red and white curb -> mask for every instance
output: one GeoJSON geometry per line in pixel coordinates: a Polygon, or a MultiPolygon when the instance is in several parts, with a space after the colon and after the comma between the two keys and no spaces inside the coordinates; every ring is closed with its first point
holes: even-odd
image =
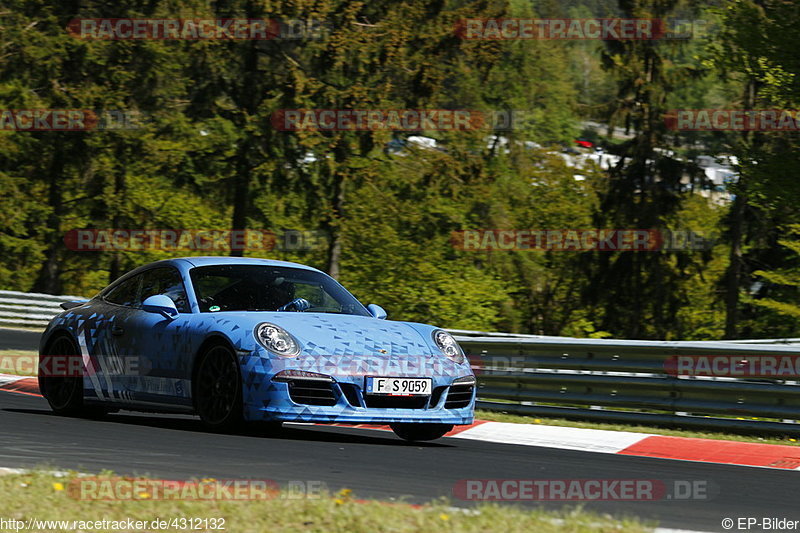
{"type": "Polygon", "coordinates": [[[0,374],[0,390],[2,390],[36,396],[40,396],[37,378],[4,374],[0,374]]]}
{"type": "MultiPolygon", "coordinates": [[[[453,438],[505,444],[542,447],[620,455],[746,466],[800,471],[800,447],[742,442],[665,436],[642,433],[527,424],[478,421],[471,425],[458,426],[446,436],[453,438]]],[[[0,374],[0,390],[40,397],[37,378],[0,374]]],[[[387,426],[364,424],[345,426],[373,430],[389,430],[387,426]]]]}
{"type": "Polygon", "coordinates": [[[493,442],[574,450],[621,455],[770,468],[788,470],[800,470],[800,447],[732,441],[666,436],[640,433],[512,423],[486,422],[461,431],[453,438],[470,439],[493,442]]]}

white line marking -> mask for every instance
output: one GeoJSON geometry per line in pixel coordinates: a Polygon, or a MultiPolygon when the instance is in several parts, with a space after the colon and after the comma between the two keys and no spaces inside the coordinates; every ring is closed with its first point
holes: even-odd
{"type": "Polygon", "coordinates": [[[23,376],[19,376],[4,374],[0,374],[0,388],[5,386],[16,382],[20,380],[26,378],[23,376]]]}
{"type": "Polygon", "coordinates": [[[586,451],[615,454],[651,435],[643,433],[623,432],[566,427],[522,424],[494,422],[488,422],[469,429],[450,437],[501,443],[586,451]]]}

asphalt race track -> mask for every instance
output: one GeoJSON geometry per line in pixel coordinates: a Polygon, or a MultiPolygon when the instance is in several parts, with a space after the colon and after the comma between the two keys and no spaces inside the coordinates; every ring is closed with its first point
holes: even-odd
{"type": "Polygon", "coordinates": [[[37,351],[41,332],[33,330],[22,330],[18,329],[0,328],[0,350],[22,350],[37,351]]]}
{"type": "MultiPolygon", "coordinates": [[[[774,517],[800,520],[800,472],[611,455],[449,438],[425,445],[408,445],[387,431],[289,424],[277,435],[264,434],[258,427],[231,436],[205,432],[195,417],[121,413],[99,420],[70,419],[51,414],[45,400],[38,397],[0,391],[0,467],[33,467],[40,466],[96,472],[106,468],[121,474],[145,474],[168,479],[211,477],[219,479],[270,479],[282,484],[292,481],[322,481],[332,491],[347,487],[359,498],[403,499],[418,504],[443,496],[452,498],[452,486],[463,479],[655,479],[670,483],[676,480],[704,480],[717,491],[707,500],[612,501],[583,503],[584,508],[617,516],[634,516],[659,522],[662,527],[722,532],[721,519],[728,517],[774,517]]],[[[0,330],[0,349],[36,349],[37,335],[26,336],[33,344],[18,346],[24,336],[9,336],[9,330],[0,330]]],[[[564,503],[519,503],[556,507],[564,503]]],[[[467,502],[453,499],[454,505],[468,506],[467,502]]]]}

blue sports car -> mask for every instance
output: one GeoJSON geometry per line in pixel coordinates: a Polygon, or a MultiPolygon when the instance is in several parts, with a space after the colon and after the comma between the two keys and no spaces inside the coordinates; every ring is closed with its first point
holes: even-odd
{"type": "Polygon", "coordinates": [[[473,422],[476,382],[467,359],[454,338],[444,330],[424,324],[386,320],[386,313],[377,305],[364,306],[337,281],[317,269],[294,263],[253,258],[189,257],[156,262],[138,268],[121,277],[90,300],[61,304],[65,310],[51,321],[41,339],[40,389],[54,411],[66,415],[102,414],[120,409],[197,414],[210,429],[228,430],[244,421],[270,422],[359,423],[389,424],[398,436],[409,441],[437,439],[457,425],[473,422]],[[69,365],[51,363],[64,357],[77,364],[69,365]]]}

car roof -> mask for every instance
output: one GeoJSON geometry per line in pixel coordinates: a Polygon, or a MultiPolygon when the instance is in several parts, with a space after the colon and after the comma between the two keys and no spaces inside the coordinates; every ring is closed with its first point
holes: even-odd
{"type": "Polygon", "coordinates": [[[184,257],[167,260],[164,262],[178,262],[183,261],[188,263],[194,267],[200,266],[221,265],[253,265],[290,267],[322,272],[318,269],[302,264],[292,262],[260,258],[231,257],[227,256],[199,256],[197,257],[184,257]]]}
{"type": "Polygon", "coordinates": [[[187,264],[189,268],[204,266],[223,265],[251,265],[272,266],[289,267],[324,273],[320,270],[306,265],[291,262],[259,258],[251,258],[220,256],[189,256],[160,260],[142,265],[126,273],[115,280],[108,285],[98,293],[97,298],[107,293],[124,281],[147,270],[163,266],[172,266],[181,270],[187,270],[187,264]]]}

